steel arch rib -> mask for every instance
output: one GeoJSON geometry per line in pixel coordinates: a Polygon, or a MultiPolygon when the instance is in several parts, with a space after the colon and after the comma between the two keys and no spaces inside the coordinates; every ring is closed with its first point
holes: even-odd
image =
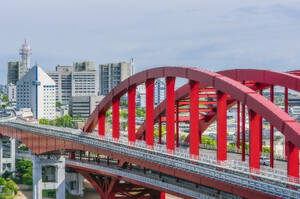
{"type": "MultiPolygon", "coordinates": [[[[264,85],[264,86],[269,85],[276,85],[286,87],[293,90],[300,92],[300,77],[295,75],[297,71],[293,71],[286,73],[270,71],[266,70],[244,69],[235,69],[233,70],[221,71],[217,73],[223,75],[224,75],[233,79],[237,81],[251,81],[258,82],[264,85]]],[[[216,117],[215,112],[210,112],[204,119],[200,120],[200,132],[204,132],[211,123],[215,121],[216,117]]],[[[188,83],[180,88],[176,92],[176,100],[179,100],[189,95],[188,83]]],[[[155,120],[157,120],[159,116],[163,114],[166,108],[165,101],[158,105],[155,111],[155,120]]],[[[141,137],[146,128],[142,125],[137,132],[137,138],[141,137]]],[[[236,100],[230,100],[228,104],[228,108],[231,108],[236,102],[236,100]]]]}
{"type": "MultiPolygon", "coordinates": [[[[212,72],[197,68],[187,67],[162,67],[158,68],[150,69],[136,74],[123,81],[117,86],[101,101],[88,120],[84,127],[84,132],[92,132],[97,123],[99,111],[105,111],[112,105],[112,97],[121,96],[127,92],[129,87],[133,85],[138,85],[151,78],[158,78],[170,76],[171,77],[179,77],[200,82],[203,86],[216,88],[218,90],[228,94],[233,98],[247,105],[252,110],[261,115],[283,133],[289,141],[299,148],[300,146],[300,124],[298,123],[290,116],[274,104],[251,89],[228,77],[224,76],[225,72],[217,73],[212,72]]],[[[300,87],[294,85],[300,85],[300,80],[297,76],[283,73],[271,72],[275,75],[289,77],[292,81],[297,83],[286,85],[296,89],[300,87]]],[[[238,72],[240,70],[233,70],[233,74],[238,74],[236,77],[240,77],[238,72]]],[[[268,80],[266,72],[262,76],[264,80],[268,80]]],[[[282,81],[277,81],[278,84],[282,84],[282,81]]],[[[225,75],[229,75],[228,71],[225,75]]]]}

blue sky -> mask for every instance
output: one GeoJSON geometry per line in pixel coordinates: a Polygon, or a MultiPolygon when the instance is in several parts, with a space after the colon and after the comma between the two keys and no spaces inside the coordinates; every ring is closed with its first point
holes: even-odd
{"type": "Polygon", "coordinates": [[[208,0],[166,0],[162,1],[156,0],[147,1],[133,0],[113,0],[109,1],[93,0],[28,0],[24,1],[16,0],[0,0],[0,83],[6,83],[6,62],[19,59],[18,51],[25,37],[29,41],[33,50],[31,59],[32,65],[36,62],[47,71],[53,70],[57,64],[70,65],[75,61],[91,60],[98,64],[128,60],[135,57],[137,72],[152,67],[167,65],[186,66],[196,66],[214,71],[236,68],[263,68],[283,71],[300,69],[300,0],[208,0]]]}

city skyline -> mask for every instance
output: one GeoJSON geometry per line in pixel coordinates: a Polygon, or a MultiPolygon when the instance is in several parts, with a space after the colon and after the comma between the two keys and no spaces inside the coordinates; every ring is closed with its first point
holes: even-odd
{"type": "Polygon", "coordinates": [[[280,71],[285,71],[298,69],[300,62],[299,36],[300,31],[299,18],[300,4],[293,0],[285,1],[250,1],[240,2],[231,0],[226,2],[216,1],[205,2],[193,1],[184,2],[178,1],[150,2],[129,1],[101,2],[89,0],[84,2],[67,0],[62,2],[54,1],[39,2],[32,0],[26,2],[18,2],[14,0],[1,3],[0,11],[0,22],[2,33],[0,51],[1,57],[0,62],[1,84],[6,83],[7,61],[21,60],[18,51],[25,38],[32,47],[31,66],[36,62],[46,71],[54,70],[56,65],[69,65],[74,62],[87,60],[94,61],[95,65],[123,61],[129,61],[132,56],[135,60],[137,72],[155,66],[172,65],[197,66],[214,71],[225,70],[231,68],[262,68],[280,71]]]}

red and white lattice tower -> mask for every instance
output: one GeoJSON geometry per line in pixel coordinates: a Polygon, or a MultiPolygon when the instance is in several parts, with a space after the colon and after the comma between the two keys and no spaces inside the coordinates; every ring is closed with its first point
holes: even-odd
{"type": "Polygon", "coordinates": [[[22,63],[20,71],[21,76],[22,76],[27,73],[30,67],[30,61],[31,49],[29,45],[26,40],[26,38],[23,45],[22,43],[22,49],[21,47],[19,55],[20,54],[22,58],[22,63]]]}

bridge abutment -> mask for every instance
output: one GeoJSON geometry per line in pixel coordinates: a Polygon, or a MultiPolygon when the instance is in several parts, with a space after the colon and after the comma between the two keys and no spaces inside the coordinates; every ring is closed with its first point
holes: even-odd
{"type": "Polygon", "coordinates": [[[65,199],[65,159],[63,156],[47,155],[36,156],[34,155],[32,159],[33,161],[33,199],[42,199],[42,191],[45,190],[56,190],[56,199],[65,199]],[[55,172],[52,171],[54,170],[55,172]]]}

